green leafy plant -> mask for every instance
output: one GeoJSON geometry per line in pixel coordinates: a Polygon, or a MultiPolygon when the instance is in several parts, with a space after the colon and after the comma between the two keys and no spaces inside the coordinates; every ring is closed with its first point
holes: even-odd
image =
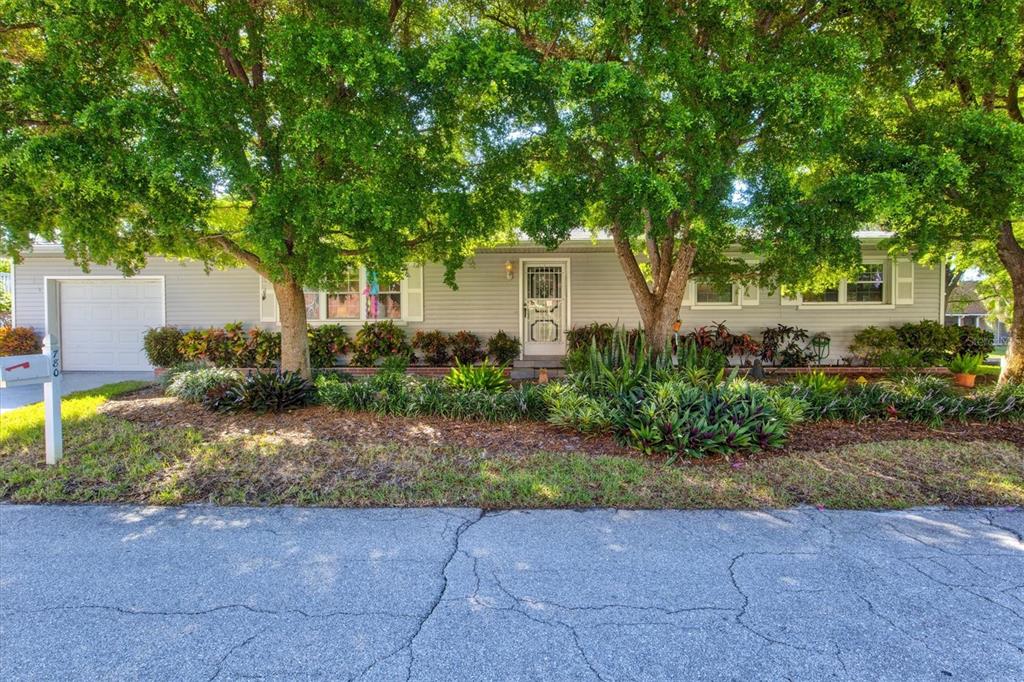
{"type": "Polygon", "coordinates": [[[876,361],[878,366],[886,369],[889,374],[905,374],[912,370],[921,368],[928,364],[922,353],[903,348],[895,348],[883,351],[878,357],[876,361]]]}
{"type": "Polygon", "coordinates": [[[39,353],[41,348],[39,339],[31,328],[25,327],[0,327],[0,356],[23,355],[39,353]]]}
{"type": "Polygon", "coordinates": [[[589,349],[594,343],[599,348],[603,349],[610,343],[617,332],[616,325],[594,322],[586,325],[574,327],[567,332],[566,337],[568,351],[579,349],[589,349]]]}
{"type": "Polygon", "coordinates": [[[836,375],[830,375],[818,370],[812,372],[799,374],[793,377],[791,383],[802,388],[815,393],[833,394],[837,394],[843,391],[846,387],[847,381],[844,377],[836,375]]]}
{"type": "Polygon", "coordinates": [[[521,347],[520,341],[515,337],[510,335],[503,331],[499,331],[487,341],[487,353],[499,365],[509,365],[517,359],[519,355],[521,347]]]}
{"type": "Polygon", "coordinates": [[[330,368],[338,365],[338,357],[347,351],[349,339],[346,330],[342,325],[332,324],[309,326],[308,331],[310,360],[312,368],[330,368]]]}
{"type": "Polygon", "coordinates": [[[218,367],[247,368],[251,367],[262,368],[273,367],[280,355],[280,334],[256,326],[246,330],[240,322],[226,324],[223,328],[192,329],[183,334],[178,346],[182,359],[186,360],[203,361],[218,367]]]}
{"type": "Polygon", "coordinates": [[[978,370],[983,364],[986,356],[980,354],[970,354],[972,353],[963,354],[957,353],[947,364],[948,369],[955,374],[977,374],[978,370]]]}
{"type": "Polygon", "coordinates": [[[404,374],[408,368],[409,364],[409,357],[404,355],[395,355],[384,358],[381,362],[379,372],[381,374],[404,374]]]}
{"type": "Polygon", "coordinates": [[[167,368],[183,362],[184,358],[178,347],[184,334],[179,328],[171,326],[151,328],[146,331],[143,338],[144,350],[149,361],[153,366],[167,368]]]}
{"type": "Polygon", "coordinates": [[[591,396],[586,393],[576,384],[569,382],[551,382],[544,388],[543,397],[548,410],[548,421],[555,425],[589,433],[604,431],[610,427],[612,415],[612,402],[607,398],[591,396]]]}
{"type": "Polygon", "coordinates": [[[761,359],[780,367],[802,367],[808,365],[818,357],[812,348],[810,342],[811,337],[806,329],[782,324],[763,329],[760,355],[761,359]]]}
{"type": "Polygon", "coordinates": [[[958,345],[959,334],[956,327],[947,327],[934,320],[925,320],[915,323],[907,323],[895,328],[895,332],[899,343],[898,347],[918,354],[925,365],[943,364],[958,345]]]}
{"type": "Polygon", "coordinates": [[[165,392],[169,395],[183,400],[187,402],[198,403],[203,402],[209,394],[221,394],[229,388],[241,382],[242,376],[236,370],[214,367],[203,368],[181,371],[176,373],[166,387],[165,392]]]}
{"type": "Polygon", "coordinates": [[[204,406],[216,411],[229,412],[244,411],[265,412],[278,412],[298,408],[309,404],[314,395],[312,384],[296,373],[288,372],[254,372],[240,381],[207,392],[203,401],[204,406]]]}
{"type": "Polygon", "coordinates": [[[446,383],[455,389],[491,392],[499,392],[509,389],[510,383],[506,376],[504,367],[492,364],[487,360],[478,365],[464,365],[456,359],[456,364],[445,378],[446,383]]]}
{"type": "Polygon", "coordinates": [[[412,339],[411,347],[420,353],[424,364],[432,366],[444,366],[448,363],[450,356],[448,347],[449,341],[447,334],[437,330],[431,331],[417,330],[412,339]]]}
{"type": "Polygon", "coordinates": [[[166,391],[168,387],[177,375],[181,373],[201,369],[208,368],[209,365],[201,361],[184,361],[167,368],[159,377],[160,387],[166,391]]]}
{"type": "Polygon", "coordinates": [[[745,358],[759,355],[762,346],[748,334],[737,334],[730,331],[724,322],[716,322],[711,326],[704,326],[698,327],[686,335],[686,339],[702,349],[709,349],[717,351],[728,357],[733,356],[741,358],[745,358]]]}
{"type": "Polygon", "coordinates": [[[468,331],[460,331],[450,335],[450,345],[452,355],[458,363],[467,364],[471,364],[479,360],[482,354],[480,349],[481,343],[479,337],[468,331]]]}
{"type": "Polygon", "coordinates": [[[899,338],[895,330],[888,328],[882,328],[875,326],[869,326],[856,333],[850,345],[850,351],[866,365],[877,365],[882,354],[900,346],[899,338]]]}
{"type": "Polygon", "coordinates": [[[411,357],[412,349],[407,341],[403,330],[390,321],[379,321],[364,324],[358,331],[352,344],[352,352],[351,361],[353,365],[365,367],[373,366],[380,360],[387,357],[400,355],[407,358],[411,357]]]}
{"type": "Polygon", "coordinates": [[[957,332],[957,337],[954,350],[955,354],[978,354],[986,357],[992,353],[995,346],[993,333],[987,330],[978,327],[964,326],[953,327],[957,332]]]}

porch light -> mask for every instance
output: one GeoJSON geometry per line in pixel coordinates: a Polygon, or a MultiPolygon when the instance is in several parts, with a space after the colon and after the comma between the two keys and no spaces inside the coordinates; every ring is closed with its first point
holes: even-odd
{"type": "Polygon", "coordinates": [[[504,264],[504,268],[507,280],[512,280],[514,276],[514,263],[510,260],[506,260],[504,264]]]}

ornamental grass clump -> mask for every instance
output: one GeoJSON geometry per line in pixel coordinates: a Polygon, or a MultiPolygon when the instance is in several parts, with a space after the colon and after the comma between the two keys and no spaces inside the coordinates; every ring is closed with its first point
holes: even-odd
{"type": "Polygon", "coordinates": [[[187,402],[200,403],[204,401],[208,394],[213,394],[224,391],[242,381],[241,373],[231,369],[214,367],[203,367],[198,369],[194,369],[177,372],[166,388],[167,395],[178,398],[187,402]]]}

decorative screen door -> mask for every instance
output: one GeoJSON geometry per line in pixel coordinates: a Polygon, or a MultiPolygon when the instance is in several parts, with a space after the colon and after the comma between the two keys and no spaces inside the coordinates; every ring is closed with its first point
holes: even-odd
{"type": "Polygon", "coordinates": [[[523,263],[523,308],[524,320],[523,325],[524,355],[529,356],[563,355],[566,349],[567,297],[568,280],[565,264],[560,262],[544,261],[528,261],[523,263]]]}

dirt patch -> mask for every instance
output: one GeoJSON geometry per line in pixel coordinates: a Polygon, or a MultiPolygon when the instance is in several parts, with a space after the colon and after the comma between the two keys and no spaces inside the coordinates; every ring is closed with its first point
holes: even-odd
{"type": "Polygon", "coordinates": [[[315,406],[278,414],[223,414],[211,412],[199,406],[161,395],[158,388],[109,401],[100,407],[101,412],[152,428],[190,428],[198,430],[209,440],[245,435],[272,435],[299,445],[324,440],[373,445],[448,446],[483,450],[493,454],[524,455],[540,452],[571,452],[595,455],[620,455],[633,456],[637,454],[616,444],[610,436],[586,436],[542,422],[499,423],[455,420],[438,417],[400,417],[382,416],[371,413],[346,413],[322,406],[315,406]]]}

